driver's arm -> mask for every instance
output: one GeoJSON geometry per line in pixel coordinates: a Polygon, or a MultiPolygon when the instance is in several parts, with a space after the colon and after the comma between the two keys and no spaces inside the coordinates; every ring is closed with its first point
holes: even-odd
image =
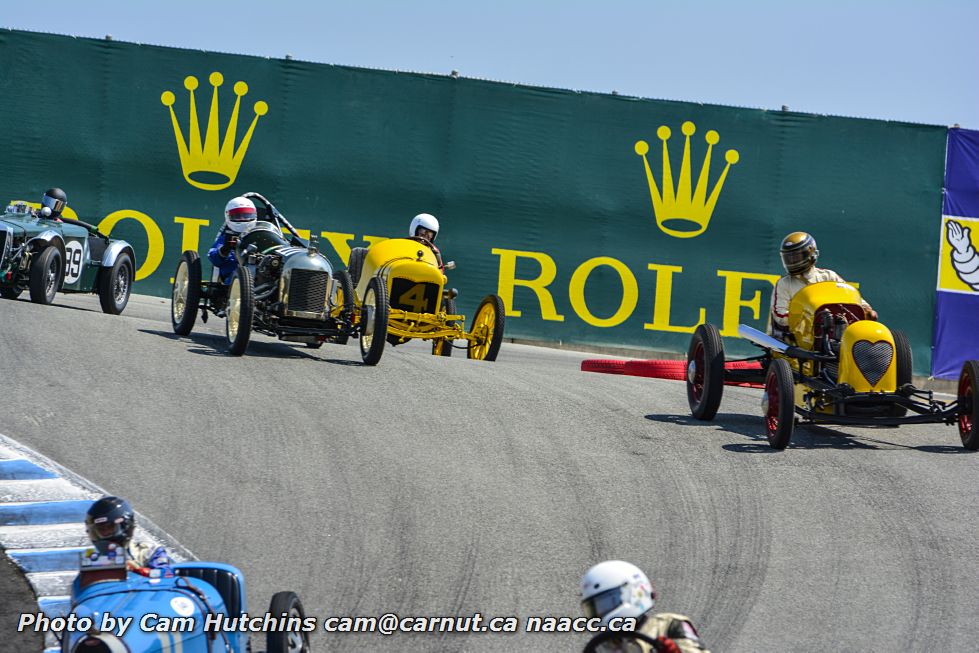
{"type": "Polygon", "coordinates": [[[788,323],[789,301],[790,297],[788,285],[788,277],[782,277],[775,285],[772,292],[772,296],[768,326],[768,334],[779,338],[788,328],[788,323]]]}

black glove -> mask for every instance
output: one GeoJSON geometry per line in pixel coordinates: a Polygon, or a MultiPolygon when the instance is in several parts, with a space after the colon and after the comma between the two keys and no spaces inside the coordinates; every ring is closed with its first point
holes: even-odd
{"type": "Polygon", "coordinates": [[[223,258],[227,258],[230,254],[232,250],[236,247],[238,241],[237,238],[229,238],[219,247],[218,251],[219,255],[223,258]]]}

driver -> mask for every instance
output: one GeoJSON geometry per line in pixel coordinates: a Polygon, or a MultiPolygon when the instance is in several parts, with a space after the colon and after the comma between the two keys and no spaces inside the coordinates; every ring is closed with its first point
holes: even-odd
{"type": "Polygon", "coordinates": [[[409,237],[428,246],[433,252],[437,260],[439,269],[444,272],[444,266],[440,250],[433,244],[439,231],[439,223],[436,217],[430,214],[423,213],[415,216],[410,223],[409,232],[409,237]]]}
{"type": "MultiPolygon", "coordinates": [[[[788,330],[788,322],[789,304],[793,296],[805,286],[820,282],[831,281],[845,283],[844,279],[832,270],[814,267],[819,254],[815,240],[811,234],[804,232],[793,232],[786,236],[781,243],[780,254],[782,262],[787,274],[778,280],[773,290],[768,331],[770,335],[783,336],[788,330]]],[[[876,320],[877,314],[867,301],[861,300],[867,319],[876,320]]]]}
{"type": "Polygon", "coordinates": [[[227,203],[225,210],[225,219],[224,224],[215,241],[208,253],[208,258],[219,271],[221,282],[230,286],[232,276],[237,269],[237,261],[234,250],[240,236],[250,230],[257,223],[257,213],[254,203],[249,199],[242,197],[235,197],[227,203]]]}
{"type": "MultiPolygon", "coordinates": [[[[672,613],[653,613],[656,593],[646,575],[636,566],[624,561],[610,560],[598,564],[590,568],[581,579],[580,588],[583,611],[588,618],[601,618],[603,627],[614,617],[630,617],[638,619],[635,632],[641,633],[657,640],[661,650],[670,653],[706,652],[706,648],[688,617],[672,613]]],[[[640,650],[644,653],[651,652],[651,646],[644,642],[634,641],[627,650],[640,650]]],[[[599,650],[605,652],[617,651],[621,648],[613,640],[600,646],[599,650]]]]}
{"type": "Polygon", "coordinates": [[[42,208],[45,207],[50,210],[50,215],[44,217],[50,220],[61,222],[61,215],[67,204],[67,197],[65,192],[59,188],[49,188],[43,195],[41,201],[42,208]]]}
{"type": "Polygon", "coordinates": [[[113,496],[106,496],[93,503],[87,513],[85,522],[88,537],[100,554],[104,554],[115,548],[125,548],[128,569],[148,576],[148,569],[165,569],[170,567],[171,560],[164,547],[133,542],[132,538],[135,528],[135,514],[129,502],[124,499],[113,496]]]}

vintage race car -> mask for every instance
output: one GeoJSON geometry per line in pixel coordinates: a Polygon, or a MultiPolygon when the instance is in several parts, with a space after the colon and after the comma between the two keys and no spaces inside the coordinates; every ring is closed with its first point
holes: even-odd
{"type": "Polygon", "coordinates": [[[127,305],[135,276],[135,255],[132,247],[124,240],[110,239],[91,224],[63,217],[59,220],[47,219],[50,209],[34,210],[25,202],[13,202],[0,217],[0,296],[7,299],[16,299],[26,289],[34,303],[51,304],[57,292],[98,294],[103,312],[120,315],[127,305]]]}
{"type": "Polygon", "coordinates": [[[288,591],[278,592],[272,598],[268,611],[272,619],[265,623],[265,613],[248,614],[244,578],[240,570],[227,564],[196,562],[177,563],[168,569],[145,570],[149,576],[126,570],[125,562],[102,556],[90,549],[81,554],[81,569],[73,585],[69,612],[77,619],[92,619],[93,627],[85,632],[65,632],[61,640],[61,653],[247,653],[251,651],[249,630],[255,631],[265,626],[266,653],[309,653],[309,624],[304,628],[305,612],[297,594],[288,591]],[[244,616],[256,623],[240,627],[244,616]],[[123,630],[120,625],[131,618],[128,627],[123,630]]]}
{"type": "MultiPolygon", "coordinates": [[[[477,309],[471,330],[467,332],[463,327],[465,317],[456,313],[455,301],[456,291],[445,287],[446,280],[431,249],[422,242],[407,237],[381,241],[368,248],[353,248],[348,268],[354,285],[355,307],[362,357],[365,363],[375,365],[380,359],[386,342],[396,345],[415,339],[432,340],[432,355],[450,356],[456,340],[466,340],[467,356],[472,359],[494,361],[497,357],[503,336],[505,316],[502,300],[495,294],[487,295],[477,309]]],[[[450,270],[455,268],[453,261],[444,266],[450,270]]]]}
{"type": "Polygon", "coordinates": [[[355,333],[353,288],[347,271],[334,272],[330,262],[318,250],[315,238],[308,244],[287,220],[267,199],[256,193],[246,193],[244,197],[254,200],[260,219],[253,228],[239,238],[235,251],[239,265],[230,285],[222,283],[215,268],[209,281],[203,283],[201,261],[196,251],[184,251],[174,274],[171,310],[173,330],[179,335],[188,335],[192,330],[198,311],[205,323],[210,312],[226,319],[227,352],[233,355],[243,355],[253,330],[285,341],[305,343],[308,347],[317,348],[327,341],[343,344],[355,333]]]}
{"type": "Polygon", "coordinates": [[[726,369],[722,342],[717,328],[707,323],[696,328],[687,355],[687,394],[691,412],[696,419],[712,420],[718,410],[725,382],[760,383],[766,388],[761,402],[770,446],[781,450],[788,445],[796,422],[860,426],[891,426],[926,423],[957,424],[963,445],[968,449],[979,450],[979,401],[974,400],[979,382],[979,361],[965,361],[959,380],[957,398],[949,403],[935,399],[932,392],[916,388],[912,383],[912,352],[908,339],[901,331],[891,330],[879,322],[867,320],[857,288],[845,283],[825,282],[808,285],[790,300],[787,334],[781,340],[742,323],[738,333],[765,351],[763,355],[749,360],[761,361],[761,369],[726,369]]]}

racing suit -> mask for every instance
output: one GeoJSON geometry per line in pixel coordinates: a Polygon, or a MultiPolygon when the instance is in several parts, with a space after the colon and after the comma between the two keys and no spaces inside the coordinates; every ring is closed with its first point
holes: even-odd
{"type": "Polygon", "coordinates": [[[222,228],[208,253],[208,257],[211,262],[219,271],[221,281],[226,285],[230,285],[232,276],[237,269],[237,261],[232,243],[227,241],[238,238],[238,234],[231,232],[226,229],[222,228]]]}
{"type": "Polygon", "coordinates": [[[164,547],[160,546],[155,546],[142,542],[138,543],[131,540],[127,548],[127,567],[133,570],[140,568],[160,569],[169,567],[172,562],[164,547]]]}
{"type": "MultiPolygon", "coordinates": [[[[769,335],[778,335],[787,331],[788,327],[789,304],[794,295],[808,285],[821,282],[830,281],[845,283],[844,279],[832,270],[819,268],[814,266],[799,274],[782,276],[778,281],[773,289],[768,330],[769,335]]],[[[863,309],[868,312],[873,309],[866,301],[862,300],[863,309]]]]}
{"type": "MultiPolygon", "coordinates": [[[[636,631],[655,639],[662,637],[672,640],[682,653],[710,653],[705,644],[700,640],[699,635],[687,616],[674,613],[663,613],[655,614],[647,613],[639,618],[636,631]]],[[[602,653],[611,653],[619,650],[613,641],[600,646],[598,650],[602,653]]],[[[637,642],[632,642],[641,649],[642,653],[654,653],[652,646],[644,642],[637,642]]],[[[630,651],[635,649],[631,647],[630,651]]]]}

